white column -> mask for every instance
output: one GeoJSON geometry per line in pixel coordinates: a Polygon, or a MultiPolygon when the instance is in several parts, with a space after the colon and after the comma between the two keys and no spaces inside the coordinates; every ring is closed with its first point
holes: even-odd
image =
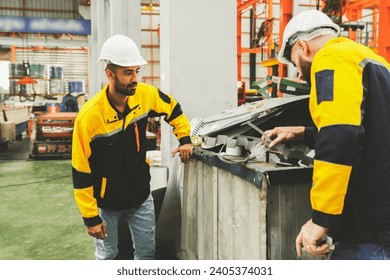
{"type": "Polygon", "coordinates": [[[92,96],[98,92],[107,81],[104,71],[103,64],[97,62],[100,52],[101,47],[105,40],[111,36],[117,34],[123,34],[132,38],[141,49],[141,0],[91,0],[91,17],[92,33],[90,37],[89,50],[89,66],[90,96],[92,96]]]}
{"type": "Polygon", "coordinates": [[[128,36],[134,40],[141,50],[141,0],[131,0],[133,1],[125,0],[111,0],[111,7],[110,11],[111,23],[110,31],[111,35],[119,34],[123,34],[128,36]]]}
{"type": "MultiPolygon", "coordinates": [[[[160,17],[161,35],[160,43],[161,53],[161,90],[172,95],[182,106],[184,112],[190,120],[197,117],[204,118],[233,107],[237,107],[237,60],[236,37],[236,0],[161,0],[160,5],[161,13],[160,17]]],[[[166,124],[162,128],[162,157],[164,165],[170,166],[170,153],[178,144],[171,132],[171,128],[166,124]]]]}

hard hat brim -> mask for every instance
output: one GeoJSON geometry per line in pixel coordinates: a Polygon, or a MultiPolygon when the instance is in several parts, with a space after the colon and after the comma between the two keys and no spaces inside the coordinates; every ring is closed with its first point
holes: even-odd
{"type": "Polygon", "coordinates": [[[280,63],[287,64],[291,62],[291,61],[286,59],[284,55],[285,50],[286,46],[286,42],[285,45],[284,43],[278,54],[277,58],[280,63]]]}
{"type": "Polygon", "coordinates": [[[145,65],[149,63],[144,59],[142,57],[141,60],[132,62],[133,63],[125,63],[117,62],[115,63],[106,59],[99,58],[97,61],[99,62],[103,62],[108,64],[112,64],[124,67],[139,66],[145,65]]]}

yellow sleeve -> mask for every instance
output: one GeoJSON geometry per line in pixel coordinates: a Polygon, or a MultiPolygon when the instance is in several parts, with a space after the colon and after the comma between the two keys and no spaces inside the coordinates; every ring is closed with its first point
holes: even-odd
{"type": "Polygon", "coordinates": [[[102,221],[98,213],[97,201],[94,196],[93,187],[93,181],[88,159],[91,153],[90,146],[89,147],[90,140],[87,135],[87,131],[82,126],[80,121],[76,119],[73,132],[72,145],[72,170],[74,189],[74,195],[76,203],[84,220],[85,225],[89,226],[93,226],[101,223],[102,221]]]}
{"type": "Polygon", "coordinates": [[[362,79],[362,72],[358,64],[354,64],[342,57],[326,53],[315,57],[312,67],[311,77],[312,85],[309,104],[312,117],[318,131],[315,147],[316,154],[314,162],[313,175],[313,186],[311,190],[311,202],[313,210],[313,222],[328,228],[337,221],[337,216],[342,214],[351,174],[355,155],[358,151],[361,119],[361,110],[363,94],[362,79]]]}

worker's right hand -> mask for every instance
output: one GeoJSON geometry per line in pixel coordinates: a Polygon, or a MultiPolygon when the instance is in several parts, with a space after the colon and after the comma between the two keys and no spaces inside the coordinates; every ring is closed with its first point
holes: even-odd
{"type": "Polygon", "coordinates": [[[107,236],[106,228],[104,222],[103,222],[100,224],[95,226],[89,227],[88,228],[88,234],[91,236],[102,240],[106,238],[107,236]]]}
{"type": "Polygon", "coordinates": [[[193,144],[184,144],[175,149],[172,153],[172,157],[173,157],[177,154],[175,153],[179,153],[181,160],[184,163],[188,163],[191,158],[192,153],[193,155],[193,144]]]}
{"type": "Polygon", "coordinates": [[[323,257],[327,256],[330,252],[329,244],[321,244],[320,241],[323,236],[327,233],[328,229],[313,223],[311,218],[306,224],[302,226],[301,230],[296,239],[296,250],[298,257],[302,257],[302,250],[306,251],[310,254],[317,256],[321,256],[323,257]]]}
{"type": "Polygon", "coordinates": [[[273,129],[265,131],[265,134],[271,139],[273,139],[269,145],[270,148],[274,147],[280,143],[289,141],[303,139],[304,135],[305,127],[301,126],[289,126],[285,127],[276,127],[273,129]]]}

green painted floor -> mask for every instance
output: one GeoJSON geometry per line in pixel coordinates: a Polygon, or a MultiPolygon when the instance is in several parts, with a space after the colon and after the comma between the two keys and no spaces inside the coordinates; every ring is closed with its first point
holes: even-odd
{"type": "Polygon", "coordinates": [[[73,197],[73,189],[71,173],[71,160],[8,160],[0,160],[0,260],[83,260],[94,259],[94,249],[93,240],[87,233],[73,197]]]}
{"type": "MultiPolygon", "coordinates": [[[[15,141],[9,144],[7,148],[0,150],[0,260],[95,260],[93,238],[89,236],[73,197],[73,188],[71,170],[71,163],[70,159],[52,160],[31,160],[32,142],[25,136],[21,141],[15,141]]],[[[174,194],[164,197],[165,191],[154,192],[155,206],[161,207],[163,200],[169,200],[159,219],[156,229],[156,259],[176,259],[177,244],[180,240],[180,210],[174,194]]],[[[133,258],[131,236],[127,226],[124,222],[120,222],[118,231],[119,251],[117,258],[125,260],[133,258]]],[[[173,188],[170,192],[176,192],[173,188]]]]}

